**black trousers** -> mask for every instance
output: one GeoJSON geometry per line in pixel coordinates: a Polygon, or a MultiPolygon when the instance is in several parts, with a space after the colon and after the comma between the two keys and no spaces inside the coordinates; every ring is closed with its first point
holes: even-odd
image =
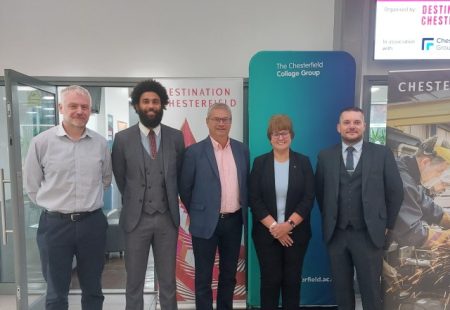
{"type": "Polygon", "coordinates": [[[192,236],[192,242],[195,261],[195,288],[196,310],[212,310],[213,299],[212,288],[212,273],[217,249],[219,253],[219,277],[217,291],[217,310],[233,309],[234,290],[236,283],[236,274],[241,242],[243,225],[241,211],[234,215],[220,220],[212,237],[208,239],[200,238],[192,236]]]}
{"type": "Polygon", "coordinates": [[[302,244],[295,241],[291,247],[285,247],[277,240],[260,240],[257,236],[253,235],[255,247],[260,266],[261,278],[260,297],[261,295],[261,310],[278,309],[281,291],[282,309],[299,309],[300,301],[300,297],[301,275],[304,257],[308,246],[308,242],[302,244]]]}
{"type": "Polygon", "coordinates": [[[40,252],[43,276],[47,282],[46,310],[61,310],[68,309],[68,295],[71,281],[73,257],[76,256],[77,272],[82,292],[81,304],[83,310],[98,310],[102,309],[104,297],[102,293],[101,282],[101,275],[104,267],[105,255],[106,230],[108,225],[105,215],[100,210],[80,220],[75,222],[68,218],[42,212],[37,233],[37,241],[40,252]]]}
{"type": "Polygon", "coordinates": [[[355,309],[355,296],[353,284],[354,274],[354,269],[356,269],[363,307],[364,310],[382,310],[381,278],[382,266],[382,249],[375,246],[371,240],[367,230],[357,230],[350,228],[344,230],[337,228],[327,247],[330,259],[335,295],[339,310],[351,310],[355,309]]]}

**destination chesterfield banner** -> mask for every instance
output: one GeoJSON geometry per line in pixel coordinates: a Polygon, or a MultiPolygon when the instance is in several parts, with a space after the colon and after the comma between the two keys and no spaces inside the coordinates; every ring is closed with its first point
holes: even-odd
{"type": "MultiPolygon", "coordinates": [[[[169,97],[169,104],[164,112],[163,123],[167,125],[182,130],[186,147],[208,137],[208,129],[206,123],[207,111],[210,105],[221,102],[228,105],[231,109],[233,118],[230,135],[235,140],[243,141],[244,108],[243,103],[243,80],[238,78],[218,78],[156,79],[166,87],[169,97]]],[[[180,304],[195,304],[194,269],[194,259],[189,228],[189,219],[187,211],[180,202],[180,225],[177,254],[177,299],[180,304]]],[[[245,305],[246,293],[245,247],[242,240],[240,259],[238,263],[237,284],[235,290],[234,301],[245,305]]],[[[217,258],[213,273],[213,292],[215,301],[218,279],[218,260],[217,258]]]]}

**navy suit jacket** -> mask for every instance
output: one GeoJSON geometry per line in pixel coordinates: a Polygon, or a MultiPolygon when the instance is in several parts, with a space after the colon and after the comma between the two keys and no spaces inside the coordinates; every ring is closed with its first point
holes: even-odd
{"type": "MultiPolygon", "coordinates": [[[[207,239],[212,236],[218,223],[221,204],[221,186],[218,168],[211,139],[207,138],[187,148],[184,156],[179,187],[180,197],[188,211],[190,218],[190,232],[193,236],[207,239]]],[[[249,152],[247,147],[242,143],[234,139],[230,139],[232,151],[236,165],[239,185],[239,202],[242,209],[243,220],[245,225],[247,218],[247,186],[249,170],[249,152]]]]}
{"type": "MultiPolygon", "coordinates": [[[[137,124],[125,130],[118,132],[115,137],[112,150],[112,165],[116,183],[121,194],[123,207],[121,213],[119,222],[122,228],[127,232],[131,232],[138,224],[141,216],[145,191],[145,171],[143,155],[143,147],[141,141],[141,136],[139,127],[137,124]]],[[[175,129],[161,124],[161,140],[162,156],[164,167],[164,177],[169,208],[174,225],[178,228],[180,221],[178,198],[178,189],[177,185],[184,149],[184,142],[182,132],[175,129]]]]}
{"type": "MultiPolygon", "coordinates": [[[[403,189],[402,182],[393,154],[387,147],[367,142],[363,142],[362,153],[360,160],[362,165],[362,201],[365,224],[372,241],[378,247],[383,247],[385,240],[385,228],[392,229],[393,227],[403,199],[403,189]]],[[[328,243],[331,239],[336,228],[338,213],[340,167],[343,162],[342,155],[342,144],[340,143],[333,147],[322,151],[319,153],[316,171],[316,196],[322,216],[322,220],[324,240],[328,243]]]]}
{"type": "MultiPolygon", "coordinates": [[[[308,242],[311,236],[310,217],[310,213],[314,200],[314,175],[309,158],[299,153],[290,151],[289,162],[289,172],[288,187],[285,210],[285,221],[295,212],[302,216],[303,221],[292,230],[291,236],[294,242],[304,243],[308,242]]],[[[261,242],[272,242],[275,240],[268,230],[260,221],[270,215],[277,221],[277,208],[275,186],[274,157],[273,152],[270,152],[255,158],[250,178],[249,193],[250,205],[253,216],[253,238],[257,239],[261,242]]]]}

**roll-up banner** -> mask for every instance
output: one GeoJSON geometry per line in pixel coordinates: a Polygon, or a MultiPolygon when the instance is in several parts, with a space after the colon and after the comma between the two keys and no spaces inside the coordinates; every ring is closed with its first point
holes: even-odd
{"type": "Polygon", "coordinates": [[[387,146],[391,148],[396,158],[404,189],[404,199],[386,248],[383,275],[385,291],[385,309],[449,309],[450,305],[450,151],[450,69],[444,70],[402,71],[389,72],[387,116],[387,146]]]}
{"type": "MultiPolygon", "coordinates": [[[[207,111],[210,105],[220,102],[229,105],[232,111],[233,121],[230,133],[231,138],[243,141],[243,120],[244,116],[243,97],[243,80],[239,78],[188,78],[172,79],[156,78],[166,88],[169,96],[169,103],[164,113],[163,124],[182,130],[186,147],[208,137],[208,129],[206,123],[207,111]]],[[[195,305],[194,268],[194,260],[191,239],[189,232],[189,218],[185,208],[180,202],[180,225],[178,242],[176,274],[177,278],[177,300],[180,305],[195,305]]],[[[246,293],[245,272],[245,252],[244,243],[242,240],[241,252],[238,265],[237,282],[234,299],[236,305],[245,304],[246,293]]],[[[217,258],[213,272],[213,292],[215,301],[219,272],[217,258]]]]}
{"type": "MultiPolygon", "coordinates": [[[[355,60],[346,52],[279,52],[266,51],[257,53],[251,60],[249,78],[249,143],[252,160],[257,156],[270,151],[271,147],[266,135],[269,118],[274,114],[287,114],[292,119],[295,136],[291,146],[292,150],[308,155],[314,168],[316,161],[316,157],[319,151],[341,141],[336,130],[339,113],[342,108],[354,105],[355,70],[355,60]]],[[[328,257],[322,239],[320,214],[317,206],[314,206],[311,216],[312,236],[303,266],[301,296],[301,305],[331,305],[335,303],[333,294],[328,257]]],[[[249,228],[248,273],[248,304],[252,307],[258,307],[260,303],[260,279],[258,262],[251,238],[251,224],[249,228]]]]}

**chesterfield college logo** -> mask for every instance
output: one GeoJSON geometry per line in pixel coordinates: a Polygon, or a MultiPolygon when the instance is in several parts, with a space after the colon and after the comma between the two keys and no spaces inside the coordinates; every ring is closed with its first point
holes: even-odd
{"type": "Polygon", "coordinates": [[[434,38],[422,38],[422,44],[421,49],[426,51],[430,50],[433,45],[434,47],[434,38]]]}

